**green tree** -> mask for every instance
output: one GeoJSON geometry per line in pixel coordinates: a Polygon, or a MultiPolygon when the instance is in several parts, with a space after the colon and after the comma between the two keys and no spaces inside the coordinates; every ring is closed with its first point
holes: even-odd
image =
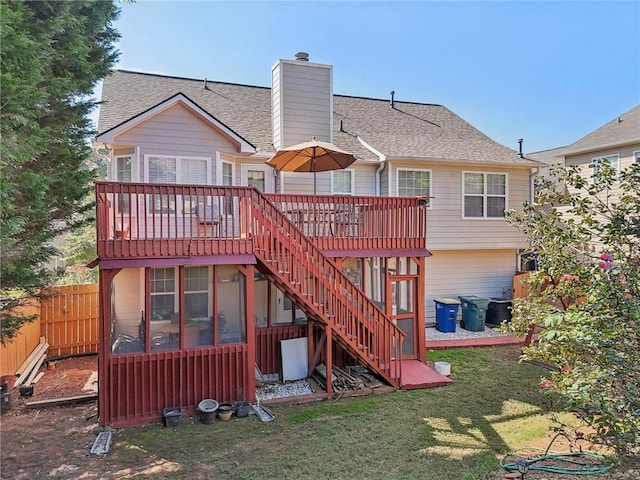
{"type": "Polygon", "coordinates": [[[53,238],[88,221],[85,212],[93,207],[86,200],[90,190],[94,172],[82,167],[92,154],[86,139],[94,133],[88,115],[97,104],[90,97],[98,81],[105,77],[118,56],[114,43],[119,37],[112,26],[120,11],[112,1],[47,1],[29,2],[0,0],[0,39],[2,47],[0,78],[1,90],[0,117],[0,260],[0,339],[3,343],[15,335],[23,323],[32,319],[21,315],[19,307],[32,298],[38,298],[53,280],[52,273],[44,267],[45,262],[56,253],[51,244],[53,238]]]}
{"type": "Polygon", "coordinates": [[[594,439],[614,448],[621,453],[638,452],[640,444],[640,165],[629,166],[619,173],[609,166],[600,165],[592,177],[576,167],[553,170],[554,179],[542,182],[535,204],[525,204],[522,212],[508,212],[508,219],[527,235],[537,256],[538,270],[530,277],[530,297],[514,302],[513,321],[508,328],[522,335],[534,324],[540,328],[539,339],[524,351],[524,358],[542,361],[555,367],[548,378],[540,382],[546,391],[560,393],[573,411],[595,429],[594,439]]]}

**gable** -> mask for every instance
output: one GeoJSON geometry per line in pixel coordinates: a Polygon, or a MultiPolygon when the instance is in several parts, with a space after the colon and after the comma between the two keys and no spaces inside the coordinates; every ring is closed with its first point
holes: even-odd
{"type": "Polygon", "coordinates": [[[176,104],[136,124],[119,134],[114,135],[114,143],[125,145],[139,145],[143,151],[147,150],[159,152],[173,152],[183,154],[188,151],[190,155],[212,156],[213,151],[238,152],[239,145],[222,132],[181,104],[176,104]]]}
{"type": "Polygon", "coordinates": [[[255,147],[181,93],[179,93],[124,121],[99,135],[95,140],[96,142],[115,143],[117,137],[119,143],[137,144],[125,140],[130,130],[154,122],[151,126],[150,133],[154,130],[154,125],[158,132],[166,131],[171,136],[171,131],[166,127],[171,126],[179,130],[175,133],[185,132],[191,126],[197,126],[195,134],[208,134],[202,124],[206,125],[209,129],[215,131],[217,135],[226,138],[227,142],[235,145],[235,151],[254,153],[255,147]],[[200,123],[192,123],[191,119],[198,119],[200,123]],[[187,120],[186,124],[179,120],[187,120]]]}

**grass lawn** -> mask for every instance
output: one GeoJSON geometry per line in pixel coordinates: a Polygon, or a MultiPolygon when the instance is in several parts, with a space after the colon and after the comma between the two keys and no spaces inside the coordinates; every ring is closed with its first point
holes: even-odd
{"type": "Polygon", "coordinates": [[[534,365],[517,363],[518,347],[449,350],[430,352],[428,359],[449,361],[452,366],[453,386],[424,390],[407,391],[299,405],[270,408],[277,417],[273,422],[262,423],[254,416],[206,425],[183,418],[181,426],[175,429],[161,427],[157,424],[114,431],[110,454],[104,457],[103,469],[115,478],[218,479],[428,479],[461,480],[502,478],[499,460],[509,451],[536,444],[545,449],[550,424],[548,399],[540,393],[539,382],[545,371],[534,365]]]}

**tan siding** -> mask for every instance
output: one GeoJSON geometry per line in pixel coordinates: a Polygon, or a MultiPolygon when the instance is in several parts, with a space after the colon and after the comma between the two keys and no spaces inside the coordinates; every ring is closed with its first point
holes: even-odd
{"type": "Polygon", "coordinates": [[[419,168],[430,169],[432,177],[431,196],[431,207],[428,211],[428,248],[435,250],[454,250],[471,248],[476,249],[527,248],[526,238],[503,219],[462,219],[462,171],[474,171],[504,173],[508,174],[508,208],[520,209],[524,200],[528,200],[530,183],[528,170],[515,170],[488,168],[484,169],[454,166],[433,166],[426,163],[419,165],[408,162],[394,162],[391,172],[391,181],[392,195],[396,195],[396,168],[419,168]]]}
{"type": "Polygon", "coordinates": [[[272,106],[273,110],[272,117],[274,121],[274,145],[278,148],[311,140],[313,136],[322,141],[331,141],[332,103],[332,67],[324,65],[310,64],[303,62],[289,62],[283,61],[274,67],[272,74],[273,88],[272,106]]]}
{"type": "Polygon", "coordinates": [[[353,167],[355,171],[355,190],[354,194],[358,195],[375,196],[375,173],[378,166],[366,165],[357,165],[353,167]]]}
{"type": "Polygon", "coordinates": [[[426,259],[426,324],[435,324],[435,315],[434,298],[443,297],[457,298],[458,295],[474,295],[485,298],[511,297],[512,279],[516,271],[516,250],[479,250],[435,251],[431,250],[433,256],[426,259]]]}
{"type": "Polygon", "coordinates": [[[170,108],[149,119],[141,124],[125,132],[117,137],[117,144],[136,145],[140,147],[140,159],[142,160],[145,154],[207,157],[211,159],[212,164],[211,171],[215,180],[215,163],[216,151],[227,152],[238,152],[237,146],[185,107],[181,105],[175,105],[170,108]]]}
{"type": "Polygon", "coordinates": [[[271,94],[272,116],[273,143],[276,148],[280,148],[282,140],[282,131],[281,124],[282,120],[281,111],[281,103],[282,99],[281,94],[281,87],[280,78],[281,78],[279,65],[272,70],[272,85],[271,94]]]}
{"type": "MultiPolygon", "coordinates": [[[[281,193],[296,194],[308,194],[313,192],[313,173],[287,172],[280,172],[279,177],[284,179],[284,189],[281,193]]],[[[377,166],[369,165],[353,165],[348,168],[355,171],[355,195],[370,196],[375,195],[375,173],[377,166]]],[[[319,172],[316,176],[316,188],[317,194],[331,194],[331,172],[319,172]]]]}

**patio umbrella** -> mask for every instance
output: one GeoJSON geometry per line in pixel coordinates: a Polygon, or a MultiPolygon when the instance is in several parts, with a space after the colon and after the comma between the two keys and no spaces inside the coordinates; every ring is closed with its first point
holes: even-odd
{"type": "Polygon", "coordinates": [[[314,172],[314,194],[316,194],[316,172],[322,172],[343,169],[351,165],[356,159],[353,155],[340,149],[331,143],[318,141],[313,137],[312,141],[299,144],[278,150],[276,154],[269,160],[266,163],[275,169],[280,171],[301,172],[314,172]]]}

